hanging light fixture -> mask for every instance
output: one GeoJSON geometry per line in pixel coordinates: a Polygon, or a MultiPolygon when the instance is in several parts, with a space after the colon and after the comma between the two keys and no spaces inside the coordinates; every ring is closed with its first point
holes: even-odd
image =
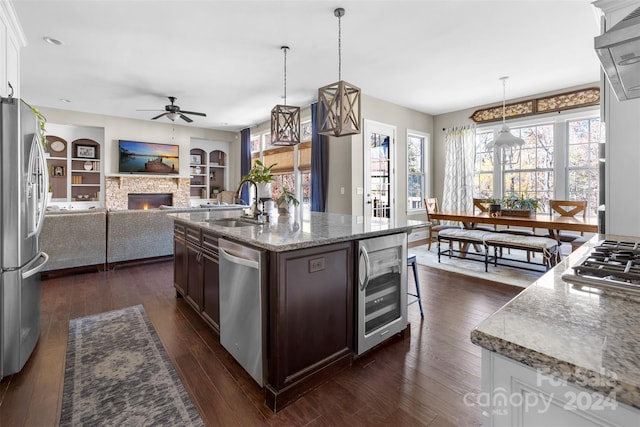
{"type": "Polygon", "coordinates": [[[338,72],[339,81],[330,85],[325,86],[318,89],[318,133],[339,136],[351,135],[360,133],[360,128],[361,92],[359,88],[341,79],[341,18],[345,13],[344,8],[338,8],[334,10],[334,14],[338,19],[339,26],[338,39],[338,53],[339,59],[338,68],[338,72]]]}
{"type": "Polygon", "coordinates": [[[503,95],[502,118],[503,123],[496,139],[487,145],[489,149],[495,148],[497,151],[499,161],[504,164],[519,164],[521,148],[524,143],[523,139],[513,135],[506,124],[506,80],[510,77],[506,76],[500,78],[503,84],[503,95]]]}
{"type": "Polygon", "coordinates": [[[284,53],[284,105],[276,105],[271,112],[271,144],[278,146],[292,146],[300,143],[300,107],[286,106],[286,62],[288,46],[280,46],[284,53]]]}

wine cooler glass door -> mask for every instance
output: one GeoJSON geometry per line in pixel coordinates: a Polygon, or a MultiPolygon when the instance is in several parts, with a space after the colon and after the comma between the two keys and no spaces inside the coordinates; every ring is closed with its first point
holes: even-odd
{"type": "Polygon", "coordinates": [[[359,288],[358,321],[358,355],[383,341],[406,327],[406,279],[406,234],[401,234],[359,241],[358,284],[359,288]]]}

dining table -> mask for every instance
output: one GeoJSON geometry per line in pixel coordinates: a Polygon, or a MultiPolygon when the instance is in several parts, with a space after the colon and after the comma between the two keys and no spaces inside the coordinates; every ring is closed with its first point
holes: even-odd
{"type": "Polygon", "coordinates": [[[435,213],[429,213],[429,220],[449,221],[460,222],[464,228],[471,229],[476,228],[478,224],[484,224],[501,225],[511,227],[521,227],[537,229],[547,229],[550,237],[557,240],[559,231],[570,231],[584,233],[597,233],[599,230],[597,217],[591,217],[563,216],[546,213],[540,213],[528,216],[520,216],[492,215],[488,212],[458,211],[443,211],[435,213]]]}

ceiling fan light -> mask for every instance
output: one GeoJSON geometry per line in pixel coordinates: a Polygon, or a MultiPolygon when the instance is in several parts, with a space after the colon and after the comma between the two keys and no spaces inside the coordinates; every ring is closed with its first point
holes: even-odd
{"type": "Polygon", "coordinates": [[[175,112],[169,112],[171,113],[167,113],[166,117],[172,121],[176,121],[174,120],[179,117],[179,114],[175,112]]]}
{"type": "Polygon", "coordinates": [[[337,137],[358,134],[360,133],[361,113],[361,92],[360,88],[341,79],[341,18],[345,13],[344,8],[338,8],[334,10],[334,15],[338,18],[339,24],[338,43],[339,65],[338,82],[318,88],[318,111],[317,126],[319,134],[332,135],[337,137]]]}

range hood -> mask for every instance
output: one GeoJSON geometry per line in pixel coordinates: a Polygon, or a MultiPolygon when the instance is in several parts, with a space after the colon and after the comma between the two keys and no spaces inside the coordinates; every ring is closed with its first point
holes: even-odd
{"type": "Polygon", "coordinates": [[[640,7],[639,7],[603,34],[595,38],[595,48],[605,73],[619,101],[640,98],[640,7]]]}

